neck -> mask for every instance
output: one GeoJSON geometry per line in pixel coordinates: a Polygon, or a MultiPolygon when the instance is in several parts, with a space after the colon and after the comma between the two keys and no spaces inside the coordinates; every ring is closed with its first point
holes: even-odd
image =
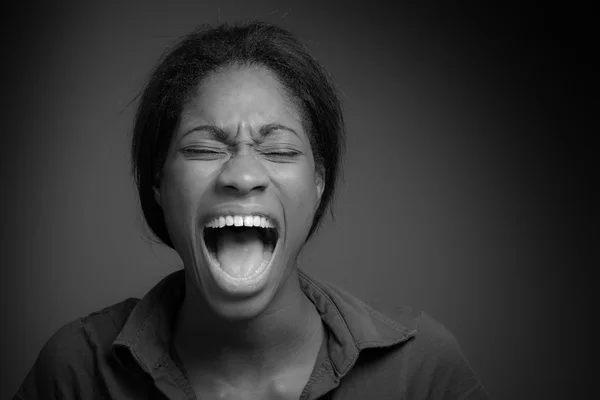
{"type": "Polygon", "coordinates": [[[323,337],[323,328],[320,316],[314,305],[301,290],[297,272],[294,268],[267,308],[258,316],[249,320],[235,321],[227,320],[215,314],[206,303],[202,295],[189,279],[186,279],[186,295],[177,317],[174,334],[174,345],[187,369],[217,371],[223,379],[244,377],[251,379],[260,379],[275,374],[290,365],[313,362],[323,337]]]}

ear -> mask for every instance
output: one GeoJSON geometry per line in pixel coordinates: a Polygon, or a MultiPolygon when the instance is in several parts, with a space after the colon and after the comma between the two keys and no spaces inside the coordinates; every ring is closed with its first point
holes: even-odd
{"type": "Polygon", "coordinates": [[[323,168],[318,168],[315,172],[315,181],[317,192],[316,190],[317,200],[317,204],[320,204],[320,202],[324,189],[325,185],[325,181],[324,176],[325,176],[323,168]]]}
{"type": "Polygon", "coordinates": [[[160,189],[159,187],[153,186],[154,196],[155,200],[159,206],[162,206],[161,201],[161,196],[160,189]]]}

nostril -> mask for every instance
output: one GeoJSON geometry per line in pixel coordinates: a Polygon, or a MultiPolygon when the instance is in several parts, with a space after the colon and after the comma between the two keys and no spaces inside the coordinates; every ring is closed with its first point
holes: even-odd
{"type": "Polygon", "coordinates": [[[227,191],[230,192],[243,193],[247,193],[255,191],[263,191],[266,189],[266,185],[261,184],[259,185],[247,185],[231,184],[227,184],[222,187],[227,191]]]}

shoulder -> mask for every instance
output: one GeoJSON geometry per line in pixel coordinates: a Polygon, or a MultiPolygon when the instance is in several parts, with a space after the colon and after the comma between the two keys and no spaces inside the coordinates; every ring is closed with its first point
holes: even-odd
{"type": "Polygon", "coordinates": [[[77,319],[64,325],[53,334],[43,347],[37,360],[56,364],[81,362],[81,356],[94,349],[109,347],[124,325],[131,311],[137,302],[137,299],[128,299],[124,301],[77,319]]]}
{"type": "Polygon", "coordinates": [[[456,337],[441,323],[424,312],[416,311],[409,307],[399,307],[396,311],[388,315],[400,323],[410,324],[417,332],[408,344],[406,379],[407,392],[409,398],[462,399],[483,399],[487,398],[482,386],[471,366],[461,349],[456,337]]]}
{"type": "Polygon", "coordinates": [[[132,310],[137,303],[139,299],[130,298],[126,300],[72,321],[64,325],[56,332],[51,337],[46,343],[41,351],[40,355],[52,356],[60,354],[60,357],[51,357],[51,359],[59,361],[74,361],[87,349],[109,348],[125,324],[132,310]]]}
{"type": "Polygon", "coordinates": [[[89,340],[105,347],[109,347],[122,329],[134,308],[140,299],[133,298],[129,298],[121,302],[105,308],[80,319],[83,331],[89,340]]]}
{"type": "Polygon", "coordinates": [[[398,324],[416,332],[413,336],[410,342],[412,362],[423,361],[432,357],[443,359],[449,361],[462,358],[462,353],[455,337],[444,325],[424,312],[412,308],[408,306],[396,306],[396,307],[384,309],[379,309],[381,314],[398,324]]]}
{"type": "Polygon", "coordinates": [[[97,361],[109,350],[112,343],[125,323],[129,314],[137,302],[136,298],[127,300],[93,313],[85,317],[79,318],[64,325],[55,332],[43,346],[34,364],[22,384],[15,398],[35,399],[40,398],[48,398],[49,393],[53,393],[58,398],[71,398],[74,390],[82,385],[89,384],[88,380],[93,379],[93,372],[97,361]]]}
{"type": "Polygon", "coordinates": [[[413,351],[413,360],[420,356],[422,357],[433,356],[449,361],[463,358],[457,339],[442,323],[423,312],[419,312],[416,321],[416,328],[417,332],[413,346],[417,348],[418,352],[413,351]]]}

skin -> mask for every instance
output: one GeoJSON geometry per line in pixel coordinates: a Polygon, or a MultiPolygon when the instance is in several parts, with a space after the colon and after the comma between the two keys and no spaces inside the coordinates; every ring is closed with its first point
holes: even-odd
{"type": "Polygon", "coordinates": [[[186,295],[177,317],[174,332],[174,346],[182,360],[197,394],[249,398],[275,395],[285,398],[298,398],[311,373],[323,336],[323,326],[318,312],[299,287],[296,261],[308,233],[323,190],[323,179],[316,169],[308,136],[297,108],[286,95],[281,85],[270,71],[264,68],[234,66],[211,74],[201,83],[195,95],[184,108],[167,156],[160,187],[155,188],[155,195],[164,212],[166,225],[175,248],[183,260],[186,277],[186,295]],[[231,206],[255,206],[267,211],[278,223],[279,241],[264,285],[242,294],[229,290],[217,280],[202,249],[202,229],[212,211],[231,206]],[[271,132],[261,137],[261,130],[271,132]]]}

